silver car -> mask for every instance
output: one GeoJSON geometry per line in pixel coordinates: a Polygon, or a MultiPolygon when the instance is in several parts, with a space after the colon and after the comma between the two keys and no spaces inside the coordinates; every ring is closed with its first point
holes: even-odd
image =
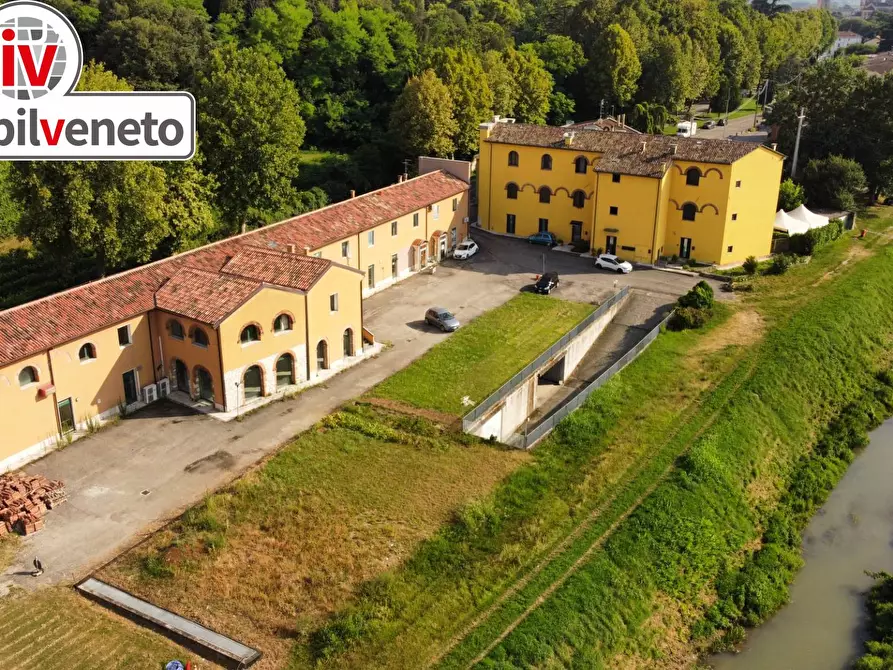
{"type": "Polygon", "coordinates": [[[444,332],[453,332],[460,327],[460,323],[453,314],[444,308],[438,307],[434,307],[426,311],[425,317],[425,321],[430,325],[437,327],[444,332]]]}

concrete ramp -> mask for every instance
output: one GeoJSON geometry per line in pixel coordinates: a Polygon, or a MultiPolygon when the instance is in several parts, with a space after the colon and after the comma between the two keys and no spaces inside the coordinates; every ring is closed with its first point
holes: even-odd
{"type": "Polygon", "coordinates": [[[260,652],[211,630],[195,622],[153,605],[126,592],[94,578],[88,578],[75,586],[81,594],[101,604],[122,614],[136,623],[149,627],[174,640],[206,658],[229,668],[241,669],[250,667],[262,657],[260,652]]]}

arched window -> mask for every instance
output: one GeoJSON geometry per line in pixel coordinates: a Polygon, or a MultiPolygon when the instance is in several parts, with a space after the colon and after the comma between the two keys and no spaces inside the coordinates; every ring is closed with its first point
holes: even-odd
{"type": "Polygon", "coordinates": [[[688,221],[695,221],[695,217],[697,212],[697,206],[692,203],[685,203],[682,208],[682,216],[683,220],[688,221]]]}
{"type": "Polygon", "coordinates": [[[95,346],[91,343],[86,343],[80,347],[78,354],[79,360],[83,362],[95,359],[97,358],[95,346]]]}
{"type": "Polygon", "coordinates": [[[260,330],[256,324],[249,324],[242,329],[240,336],[240,343],[245,344],[260,341],[260,330]]]}
{"type": "Polygon", "coordinates": [[[208,337],[204,330],[196,326],[192,331],[192,336],[193,344],[203,347],[207,347],[209,343],[208,337]]]}
{"type": "Polygon", "coordinates": [[[247,368],[244,374],[243,379],[244,398],[246,402],[263,396],[263,374],[259,365],[254,365],[247,368]]]}
{"type": "Polygon", "coordinates": [[[585,157],[581,156],[575,159],[575,172],[579,174],[586,174],[588,167],[588,161],[585,157]]]}
{"type": "Polygon", "coordinates": [[[327,345],[326,340],[321,340],[318,344],[316,349],[317,359],[317,368],[321,370],[329,369],[329,365],[327,345]]]}
{"type": "Polygon", "coordinates": [[[284,332],[293,330],[293,319],[289,314],[283,313],[276,317],[274,324],[274,332],[284,332]]]}
{"type": "Polygon", "coordinates": [[[574,208],[582,208],[585,206],[585,202],[586,198],[585,193],[581,190],[577,190],[572,194],[573,204],[574,208]]]}
{"type": "Polygon", "coordinates": [[[552,157],[548,154],[544,154],[541,159],[541,170],[552,170],[552,157]]]}
{"type": "Polygon", "coordinates": [[[515,151],[510,151],[508,157],[508,165],[514,167],[519,166],[519,154],[515,151]]]}
{"type": "Polygon", "coordinates": [[[508,199],[517,199],[518,197],[519,188],[517,184],[511,182],[506,186],[507,196],[508,199]]]}
{"type": "Polygon", "coordinates": [[[294,359],[292,355],[288,354],[284,354],[276,361],[276,388],[279,390],[287,386],[294,384],[294,359]]]}
{"type": "Polygon", "coordinates": [[[539,202],[547,204],[551,202],[551,192],[548,186],[544,186],[539,189],[539,202]]]}
{"type": "Polygon", "coordinates": [[[178,320],[173,319],[169,321],[169,331],[172,338],[180,340],[183,340],[185,336],[184,330],[182,325],[178,320]]]}
{"type": "Polygon", "coordinates": [[[701,177],[701,173],[698,167],[690,167],[686,172],[686,185],[698,186],[701,177]]]}
{"type": "Polygon", "coordinates": [[[354,355],[353,330],[349,328],[344,331],[343,336],[343,351],[344,357],[350,357],[354,355]]]}
{"type": "Polygon", "coordinates": [[[36,367],[28,366],[21,370],[18,376],[18,383],[23,387],[38,382],[39,379],[36,367]]]}

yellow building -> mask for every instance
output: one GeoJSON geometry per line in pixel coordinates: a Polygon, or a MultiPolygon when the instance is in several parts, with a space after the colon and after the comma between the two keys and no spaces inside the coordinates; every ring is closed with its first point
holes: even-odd
{"type": "Polygon", "coordinates": [[[0,312],[0,472],[19,466],[76,437],[91,426],[163,396],[210,411],[231,412],[322,380],[380,350],[363,324],[362,298],[443,258],[467,233],[468,183],[444,172],[434,172],[226,240],[0,312]]]}
{"type": "Polygon", "coordinates": [[[783,160],[782,154],[753,143],[593,130],[529,125],[498,118],[481,126],[481,143],[478,169],[479,223],[485,230],[525,237],[540,231],[550,231],[565,243],[586,241],[594,252],[600,250],[642,263],[653,263],[663,256],[721,264],[743,261],[746,257],[769,255],[783,160]]]}

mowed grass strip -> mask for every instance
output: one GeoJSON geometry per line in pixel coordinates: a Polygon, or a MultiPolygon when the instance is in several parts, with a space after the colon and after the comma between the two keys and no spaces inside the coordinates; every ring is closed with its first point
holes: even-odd
{"type": "Polygon", "coordinates": [[[70,670],[77,667],[86,670],[100,670],[144,668],[148,669],[161,668],[171,660],[192,661],[209,670],[220,666],[199,658],[159,635],[139,627],[85,599],[65,587],[52,587],[29,594],[17,593],[0,599],[0,657],[3,670],[70,670]]]}
{"type": "Polygon", "coordinates": [[[319,627],[333,613],[357,595],[358,586],[397,565],[469,503],[484,496],[509,473],[530,458],[527,453],[496,448],[476,438],[449,431],[425,419],[361,404],[347,406],[300,436],[260,468],[198,506],[102,571],[99,577],[262,650],[265,655],[256,668],[281,670],[288,662],[295,639],[306,642],[305,634],[319,627]]]}
{"type": "Polygon", "coordinates": [[[463,405],[462,400],[467,396],[475,405],[481,402],[592,312],[594,306],[531,294],[520,294],[505,304],[464,325],[424,356],[373,389],[371,395],[455,415],[465,414],[472,407],[463,405]]]}

